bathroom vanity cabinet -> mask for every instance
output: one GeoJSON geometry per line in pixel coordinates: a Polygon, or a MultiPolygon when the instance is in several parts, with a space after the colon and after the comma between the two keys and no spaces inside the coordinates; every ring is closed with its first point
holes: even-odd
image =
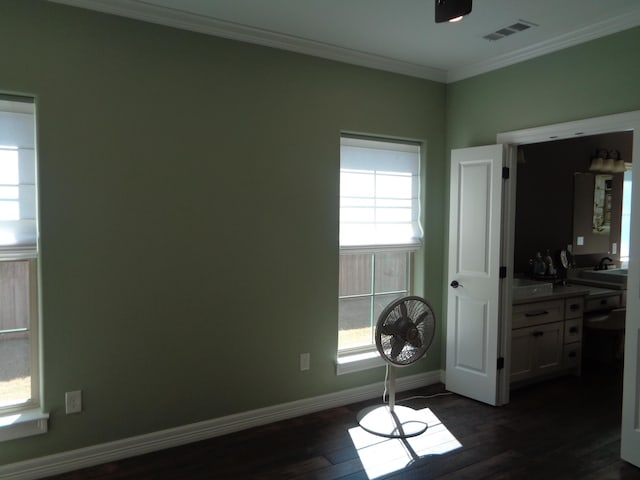
{"type": "Polygon", "coordinates": [[[585,312],[583,320],[584,327],[583,356],[586,365],[620,365],[624,354],[624,345],[626,308],[626,290],[616,290],[600,288],[592,288],[585,302],[585,312]]]}
{"type": "Polygon", "coordinates": [[[568,373],[580,374],[581,363],[583,315],[585,303],[584,296],[587,292],[560,292],[540,298],[526,298],[515,301],[512,310],[511,378],[511,384],[527,383],[550,376],[568,373]]]}
{"type": "Polygon", "coordinates": [[[611,290],[596,288],[592,288],[592,294],[587,299],[585,305],[585,312],[590,312],[607,311],[616,308],[624,307],[626,304],[626,290],[611,290]]]}

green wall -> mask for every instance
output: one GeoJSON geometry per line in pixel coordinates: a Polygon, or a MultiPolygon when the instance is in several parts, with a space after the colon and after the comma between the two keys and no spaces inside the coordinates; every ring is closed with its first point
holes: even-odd
{"type": "MultiPolygon", "coordinates": [[[[447,125],[446,160],[448,179],[449,150],[455,148],[462,148],[496,143],[496,135],[499,133],[631,111],[640,110],[640,26],[619,33],[481,75],[447,85],[446,121],[447,125]]],[[[443,303],[447,295],[446,288],[443,292],[443,303]]]]}
{"type": "Polygon", "coordinates": [[[460,148],[495,143],[497,133],[588,118],[640,109],[640,27],[629,30],[485,74],[447,85],[447,143],[449,148],[460,148]]]}
{"type": "MultiPolygon", "coordinates": [[[[1,443],[0,465],[384,380],[383,368],[337,377],[335,371],[337,328],[339,131],[343,130],[423,140],[426,148],[425,246],[418,284],[442,317],[444,160],[445,85],[34,0],[1,0],[0,5],[0,92],[33,95],[37,97],[44,407],[51,414],[49,434],[1,443]],[[83,389],[85,411],[78,415],[64,415],[64,391],[83,389]],[[311,371],[298,372],[298,354],[311,352],[311,371]]],[[[436,342],[427,360],[400,373],[409,374],[440,369],[440,342],[436,342]]]]}
{"type": "MultiPolygon", "coordinates": [[[[49,434],[1,443],[0,465],[380,381],[383,369],[336,377],[339,134],[341,130],[423,140],[426,147],[426,177],[424,206],[425,246],[418,274],[419,293],[428,297],[442,321],[448,180],[448,148],[494,143],[498,132],[640,109],[640,28],[635,29],[448,85],[216,38],[34,0],[0,0],[0,92],[37,96],[40,203],[44,408],[51,413],[49,434]],[[85,412],[64,416],[64,391],[83,389],[85,412]],[[311,352],[311,371],[298,372],[298,353],[311,352]]],[[[443,341],[438,338],[425,361],[401,374],[442,369],[443,341]]]]}

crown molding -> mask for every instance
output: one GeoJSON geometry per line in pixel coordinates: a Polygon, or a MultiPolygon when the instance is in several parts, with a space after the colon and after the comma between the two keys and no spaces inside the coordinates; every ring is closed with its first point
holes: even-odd
{"type": "Polygon", "coordinates": [[[279,49],[375,69],[446,83],[451,83],[502,68],[614,33],[640,25],[640,11],[612,18],[555,38],[526,47],[520,50],[462,67],[446,70],[399,60],[298,37],[205,16],[192,14],[181,10],[157,6],[139,0],[48,0],[52,2],[82,8],[200,33],[279,49]]]}
{"type": "Polygon", "coordinates": [[[101,12],[200,33],[279,49],[380,70],[417,77],[445,83],[447,74],[445,70],[372,54],[312,40],[253,27],[210,17],[192,14],[181,10],[160,7],[139,1],[119,0],[48,0],[52,2],[101,12]]]}
{"type": "Polygon", "coordinates": [[[554,38],[547,41],[541,42],[510,53],[494,57],[486,61],[479,62],[474,64],[448,70],[446,83],[451,83],[502,68],[583,43],[640,25],[640,10],[633,13],[611,18],[554,38]]]}

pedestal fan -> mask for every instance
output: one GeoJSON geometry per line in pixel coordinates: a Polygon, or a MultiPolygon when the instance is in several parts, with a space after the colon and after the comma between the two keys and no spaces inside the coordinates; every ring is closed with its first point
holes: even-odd
{"type": "Polygon", "coordinates": [[[431,305],[421,297],[407,296],[393,301],[382,311],[376,324],[375,333],[376,346],[381,357],[388,363],[389,375],[389,401],[387,405],[371,407],[360,412],[358,416],[358,423],[365,430],[373,434],[389,438],[406,438],[419,435],[426,431],[428,424],[427,420],[420,412],[408,407],[395,405],[395,392],[396,368],[412,365],[425,355],[433,340],[435,332],[435,317],[431,305]]]}

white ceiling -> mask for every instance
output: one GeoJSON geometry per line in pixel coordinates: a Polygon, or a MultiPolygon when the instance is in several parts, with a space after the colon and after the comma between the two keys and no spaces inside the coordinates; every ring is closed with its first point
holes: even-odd
{"type": "Polygon", "coordinates": [[[434,19],[434,0],[49,0],[56,2],[199,32],[283,49],[444,82],[455,81],[640,25],[640,0],[475,0],[472,13],[457,24],[435,24],[434,19]],[[538,25],[496,41],[484,40],[483,36],[522,20],[538,25]]]}

